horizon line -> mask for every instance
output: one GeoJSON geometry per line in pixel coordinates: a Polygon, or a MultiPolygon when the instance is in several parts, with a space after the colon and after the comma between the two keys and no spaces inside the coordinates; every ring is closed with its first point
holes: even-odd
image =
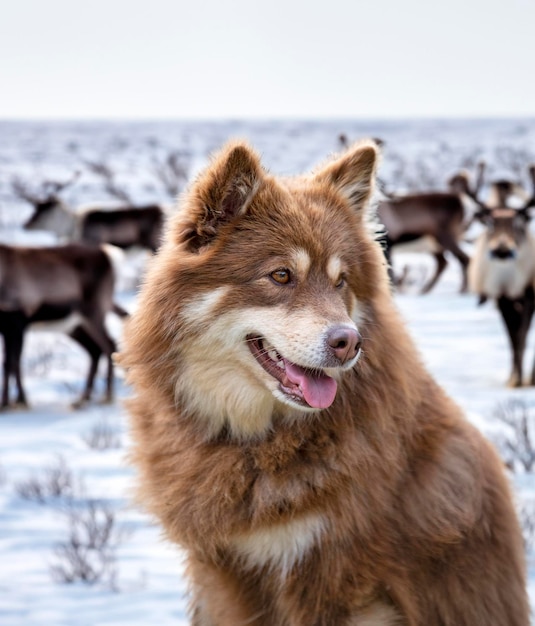
{"type": "Polygon", "coordinates": [[[314,116],[306,115],[302,116],[292,115],[255,116],[251,115],[207,116],[193,116],[185,115],[164,117],[160,116],[119,116],[115,115],[103,116],[97,115],[67,116],[22,116],[0,115],[0,123],[9,122],[135,122],[256,122],[361,122],[432,121],[505,121],[526,120],[535,121],[535,114],[483,114],[479,115],[469,114],[464,115],[454,114],[449,115],[443,114],[432,115],[426,114],[409,114],[400,116],[344,115],[322,115],[314,116]]]}

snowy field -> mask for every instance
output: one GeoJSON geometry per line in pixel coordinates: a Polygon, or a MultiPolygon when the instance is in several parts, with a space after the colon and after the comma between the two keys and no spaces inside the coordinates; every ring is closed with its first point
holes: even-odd
{"type": "MultiPolygon", "coordinates": [[[[10,626],[186,625],[187,597],[179,550],[163,541],[157,526],[131,502],[135,475],[127,463],[129,440],[126,414],[121,401],[129,395],[120,370],[116,370],[117,402],[109,407],[96,402],[77,412],[69,407],[82,387],[88,362],[85,354],[65,337],[53,334],[29,333],[22,362],[31,409],[0,413],[0,625],[10,626]],[[85,576],[98,578],[91,585],[84,581],[64,582],[85,558],[85,576]],[[87,530],[92,531],[94,547],[84,546],[87,530]]],[[[386,140],[382,177],[391,189],[426,187],[444,188],[448,174],[485,156],[492,174],[523,178],[528,160],[535,161],[535,120],[471,122],[372,122],[142,123],[0,123],[0,240],[50,242],[50,235],[24,233],[20,226],[31,210],[11,193],[12,176],[18,176],[36,190],[43,179],[64,179],[81,169],[80,180],[66,191],[65,200],[74,205],[108,198],[97,176],[83,169],[87,161],[104,161],[117,172],[117,179],[137,202],[170,200],[153,171],[172,150],[179,150],[190,177],[206,162],[207,154],[229,137],[247,137],[259,149],[271,171],[287,174],[309,169],[337,148],[340,132],[352,139],[369,135],[386,140]]],[[[504,435],[508,430],[496,412],[515,399],[535,415],[535,387],[511,390],[504,386],[510,369],[509,349],[498,315],[491,303],[477,308],[475,296],[459,294],[460,277],[455,258],[431,294],[419,297],[417,288],[432,269],[431,259],[418,255],[397,255],[396,267],[410,266],[409,281],[404,291],[396,295],[397,303],[430,370],[476,425],[493,439],[504,435]]],[[[511,475],[520,511],[535,511],[535,479],[532,473],[519,470],[511,475]]],[[[129,310],[135,307],[135,283],[140,256],[126,261],[116,298],[129,310]]],[[[526,522],[530,594],[535,607],[535,557],[532,530],[526,522]]],[[[535,337],[530,333],[524,370],[529,373],[534,359],[535,337]]],[[[120,342],[121,322],[110,317],[109,329],[120,342]]]]}

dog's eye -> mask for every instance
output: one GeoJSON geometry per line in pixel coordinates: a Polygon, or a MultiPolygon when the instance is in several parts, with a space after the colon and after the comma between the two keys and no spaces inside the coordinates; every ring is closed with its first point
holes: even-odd
{"type": "Polygon", "coordinates": [[[291,275],[289,269],[279,269],[274,271],[270,275],[271,279],[278,284],[283,285],[290,283],[291,279],[291,275]]]}
{"type": "Polygon", "coordinates": [[[337,284],[336,282],[335,286],[338,290],[345,286],[346,282],[346,278],[345,274],[341,274],[339,278],[337,284]]]}

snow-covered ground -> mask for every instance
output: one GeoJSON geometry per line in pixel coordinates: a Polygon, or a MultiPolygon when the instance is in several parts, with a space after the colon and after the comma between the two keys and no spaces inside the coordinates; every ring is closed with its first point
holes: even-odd
{"type": "MultiPolygon", "coordinates": [[[[121,401],[129,395],[118,369],[116,376],[118,401],[110,406],[95,403],[75,412],[69,407],[82,385],[88,363],[84,352],[61,335],[29,333],[23,360],[30,409],[0,413],[0,625],[23,626],[187,625],[187,590],[178,549],[162,540],[159,528],[131,501],[135,477],[127,462],[128,442],[127,416],[121,401]],[[97,584],[57,582],[51,571],[62,562],[58,548],[67,538],[69,520],[88,499],[103,503],[113,512],[119,538],[109,554],[110,570],[97,584]],[[64,497],[43,494],[44,503],[24,497],[30,485],[57,483],[67,476],[64,497]],[[99,451],[86,443],[99,426],[112,440],[112,447],[99,451]]],[[[492,160],[504,145],[518,155],[535,145],[534,120],[505,122],[368,123],[246,123],[148,125],[0,123],[0,235],[2,239],[28,240],[19,227],[28,209],[10,196],[9,179],[14,174],[30,179],[66,176],[81,163],[83,154],[106,155],[117,167],[133,195],[157,196],[157,189],[145,184],[150,157],[143,157],[144,146],[166,150],[174,146],[190,150],[192,172],[204,163],[208,151],[230,136],[247,136],[263,153],[272,171],[290,173],[311,167],[337,147],[337,134],[344,131],[351,139],[364,135],[382,136],[394,152],[407,156],[406,172],[417,172],[422,160],[429,164],[430,177],[441,167],[449,174],[468,154],[484,154],[492,160]]],[[[461,276],[454,258],[432,294],[419,297],[416,283],[395,297],[429,369],[479,428],[493,437],[505,427],[494,415],[499,406],[512,399],[521,399],[535,412],[535,387],[511,390],[504,386],[510,370],[510,354],[500,320],[492,304],[477,307],[474,296],[457,294],[461,276]]],[[[535,502],[535,479],[532,474],[516,473],[512,478],[519,505],[535,502]]],[[[395,264],[408,264],[417,284],[432,263],[422,255],[399,255],[395,264]]],[[[71,202],[89,201],[97,189],[97,181],[86,175],[85,188],[69,191],[71,202]]],[[[530,595],[535,606],[535,554],[528,553],[530,595]]],[[[127,308],[135,307],[135,292],[124,287],[117,296],[127,308]]],[[[525,371],[530,372],[534,357],[534,333],[529,334],[525,371]]],[[[110,317],[110,330],[120,340],[121,326],[119,320],[110,317]]],[[[386,172],[393,181],[395,159],[385,157],[386,172]]],[[[505,159],[493,161],[495,172],[502,170],[505,159]]]]}

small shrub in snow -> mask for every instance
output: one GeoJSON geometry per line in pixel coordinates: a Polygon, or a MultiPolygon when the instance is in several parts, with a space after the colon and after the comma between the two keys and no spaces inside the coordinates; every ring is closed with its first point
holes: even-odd
{"type": "Polygon", "coordinates": [[[519,518],[527,551],[531,551],[534,547],[535,533],[535,501],[532,500],[523,504],[519,511],[519,518]]]}
{"type": "Polygon", "coordinates": [[[90,448],[96,450],[116,449],[121,447],[120,437],[107,420],[101,420],[94,425],[91,430],[82,436],[82,438],[88,446],[90,448]]]}
{"type": "Polygon", "coordinates": [[[523,147],[515,147],[511,145],[503,144],[495,146],[494,153],[495,164],[501,169],[505,171],[509,171],[516,180],[520,182],[525,177],[526,171],[526,164],[534,162],[534,154],[530,149],[523,147]]]}
{"type": "Polygon", "coordinates": [[[496,407],[495,417],[506,426],[506,430],[494,438],[495,443],[509,469],[514,472],[522,471],[531,472],[535,464],[535,420],[529,409],[528,405],[522,400],[512,399],[496,407]]]}
{"type": "Polygon", "coordinates": [[[25,358],[25,367],[29,375],[41,377],[48,376],[52,370],[54,363],[55,357],[53,349],[45,343],[36,341],[30,355],[25,358]]]}
{"type": "Polygon", "coordinates": [[[167,195],[174,201],[184,188],[188,180],[191,167],[191,156],[187,151],[174,150],[169,152],[162,157],[154,155],[152,161],[152,170],[155,177],[158,181],[167,195]]]}
{"type": "Polygon", "coordinates": [[[54,551],[55,561],[51,566],[51,572],[53,579],[57,582],[65,584],[80,582],[91,584],[101,583],[107,585],[114,590],[118,590],[117,581],[116,551],[124,539],[125,532],[118,527],[115,512],[104,503],[97,501],[87,501],[82,505],[72,506],[66,511],[67,527],[66,538],[57,544],[54,551]]]}
{"type": "Polygon", "coordinates": [[[53,498],[73,498],[75,489],[73,475],[65,460],[62,456],[58,456],[55,464],[48,467],[38,474],[24,481],[19,482],[15,484],[15,489],[18,495],[22,498],[40,503],[44,503],[53,498]]]}

